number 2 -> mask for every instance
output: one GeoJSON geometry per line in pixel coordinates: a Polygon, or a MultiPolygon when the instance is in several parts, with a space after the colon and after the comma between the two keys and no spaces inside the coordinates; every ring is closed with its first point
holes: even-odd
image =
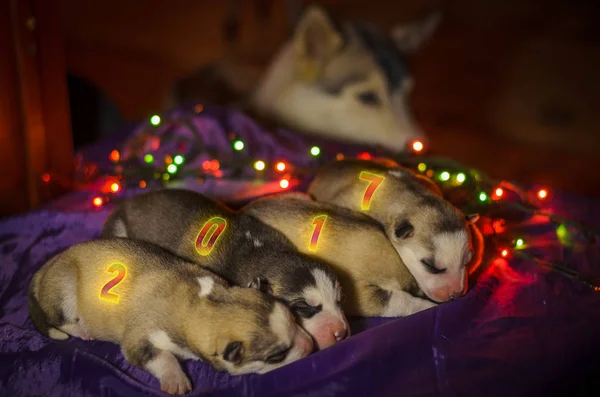
{"type": "Polygon", "coordinates": [[[328,216],[326,215],[322,215],[315,217],[312,223],[314,227],[311,239],[309,246],[309,250],[315,252],[317,251],[317,247],[319,238],[323,227],[328,216]]]}
{"type": "Polygon", "coordinates": [[[104,300],[114,303],[119,303],[120,295],[109,291],[113,288],[119,284],[126,277],[127,271],[125,265],[118,263],[110,265],[106,271],[108,273],[118,273],[114,278],[107,282],[101,290],[99,297],[104,300]]]}
{"type": "Polygon", "coordinates": [[[218,239],[225,229],[227,225],[227,221],[220,217],[213,217],[206,222],[202,228],[196,240],[196,248],[199,254],[203,256],[206,256],[210,254],[212,250],[218,239]]]}
{"type": "Polygon", "coordinates": [[[362,171],[359,176],[359,179],[370,182],[366,189],[362,201],[361,206],[361,210],[370,210],[370,204],[372,197],[377,189],[381,184],[384,181],[385,177],[384,177],[364,171],[362,171]]]}

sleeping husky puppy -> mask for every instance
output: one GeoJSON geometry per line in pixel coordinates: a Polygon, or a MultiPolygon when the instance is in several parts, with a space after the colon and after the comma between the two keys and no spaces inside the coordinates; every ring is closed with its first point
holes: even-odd
{"type": "Polygon", "coordinates": [[[483,251],[483,239],[474,224],[479,216],[475,214],[466,216],[442,197],[439,190],[432,181],[390,161],[373,161],[350,159],[331,163],[320,170],[307,191],[315,200],[330,203],[364,213],[379,221],[383,225],[390,240],[426,295],[438,303],[463,296],[467,288],[467,268],[479,264],[483,251]]]}
{"type": "Polygon", "coordinates": [[[206,360],[216,368],[234,374],[263,373],[309,355],[313,348],[312,339],[296,322],[287,307],[269,295],[250,288],[231,287],[222,279],[209,271],[175,256],[156,246],[135,240],[114,238],[94,240],[75,245],[52,258],[36,273],[31,281],[28,298],[29,311],[35,327],[44,334],[54,339],[65,339],[70,335],[87,340],[92,339],[110,341],[120,344],[126,360],[132,364],[144,368],[159,379],[162,390],[170,394],[183,394],[191,390],[191,384],[176,358],[206,360]]]}
{"type": "Polygon", "coordinates": [[[415,50],[431,35],[441,18],[437,13],[420,23],[396,28],[391,37],[386,37],[367,25],[351,24],[338,28],[321,7],[311,5],[301,17],[293,35],[276,56],[251,96],[250,105],[260,116],[272,119],[292,129],[334,139],[382,147],[400,153],[415,139],[424,140],[424,135],[413,119],[408,102],[413,85],[406,63],[405,54],[415,50]]]}
{"type": "Polygon", "coordinates": [[[242,211],[257,218],[285,234],[301,252],[312,255],[328,263],[336,272],[341,282],[346,298],[343,304],[344,309],[348,314],[371,317],[394,317],[405,316],[435,306],[434,303],[416,296],[421,294],[414,278],[404,264],[385,234],[381,225],[374,220],[357,212],[340,207],[314,201],[305,195],[297,193],[289,193],[256,200],[245,207],[242,211]]]}
{"type": "Polygon", "coordinates": [[[196,192],[176,189],[165,189],[142,194],[125,201],[108,217],[102,235],[134,238],[153,243],[189,260],[211,269],[231,282],[243,286],[254,285],[282,299],[289,304],[293,312],[299,317],[301,325],[313,336],[318,347],[323,349],[349,336],[349,326],[340,305],[341,287],[334,272],[324,264],[297,251],[293,245],[284,235],[251,217],[242,214],[238,215],[228,208],[196,192]]]}

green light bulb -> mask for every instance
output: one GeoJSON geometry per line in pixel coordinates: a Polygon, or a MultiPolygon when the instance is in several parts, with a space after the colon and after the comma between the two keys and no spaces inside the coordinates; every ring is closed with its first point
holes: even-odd
{"type": "Polygon", "coordinates": [[[153,115],[150,119],[150,123],[154,126],[158,126],[160,124],[161,120],[160,116],[156,115],[153,115]]]}
{"type": "Polygon", "coordinates": [[[457,182],[461,183],[465,182],[466,178],[466,175],[464,173],[460,173],[456,175],[456,178],[457,182]]]}
{"type": "Polygon", "coordinates": [[[516,240],[515,245],[516,248],[521,248],[524,244],[524,240],[520,238],[516,240]]]}
{"type": "Polygon", "coordinates": [[[184,161],[184,157],[180,155],[176,155],[173,159],[173,162],[177,165],[181,165],[184,161]]]}
{"type": "Polygon", "coordinates": [[[485,202],[487,199],[487,194],[483,192],[482,191],[479,195],[479,200],[483,202],[485,202]]]}
{"type": "Polygon", "coordinates": [[[560,225],[559,227],[558,225],[556,232],[557,236],[561,242],[566,241],[568,238],[568,231],[565,225],[560,225]]]}
{"type": "Polygon", "coordinates": [[[234,149],[238,151],[240,151],[244,149],[244,143],[240,140],[236,140],[233,145],[234,149]]]}
{"type": "Polygon", "coordinates": [[[448,181],[450,178],[450,173],[446,171],[445,171],[441,173],[439,178],[443,181],[448,181]]]}
{"type": "Polygon", "coordinates": [[[254,163],[254,168],[259,171],[261,171],[265,169],[266,165],[263,161],[259,160],[254,163]]]}
{"type": "Polygon", "coordinates": [[[175,174],[173,173],[177,172],[177,166],[174,164],[169,164],[167,168],[167,172],[172,173],[170,174],[175,174]]]}
{"type": "Polygon", "coordinates": [[[311,146],[310,152],[312,156],[317,156],[319,155],[321,151],[319,147],[317,146],[313,146],[312,148],[311,146]]]}
{"type": "Polygon", "coordinates": [[[153,163],[154,159],[153,155],[151,154],[146,154],[144,157],[144,161],[147,163],[153,163]]]}

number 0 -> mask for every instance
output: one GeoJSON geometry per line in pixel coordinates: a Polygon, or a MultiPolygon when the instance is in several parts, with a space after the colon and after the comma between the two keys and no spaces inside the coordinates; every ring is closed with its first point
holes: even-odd
{"type": "Polygon", "coordinates": [[[113,288],[119,284],[126,277],[127,271],[125,265],[118,263],[110,265],[106,271],[108,273],[118,273],[114,278],[107,282],[101,290],[99,295],[100,299],[114,303],[119,303],[120,295],[109,291],[113,288]]]}
{"type": "Polygon", "coordinates": [[[328,216],[326,215],[322,215],[315,217],[312,223],[314,226],[313,232],[309,246],[309,250],[315,252],[317,251],[317,247],[319,238],[323,227],[328,216]]]}
{"type": "Polygon", "coordinates": [[[213,217],[206,222],[202,228],[197,238],[196,243],[196,248],[199,254],[203,256],[206,256],[210,254],[220,236],[223,232],[227,226],[227,222],[225,219],[218,217],[213,217]]]}
{"type": "Polygon", "coordinates": [[[372,197],[377,189],[381,184],[385,178],[381,176],[364,171],[362,171],[359,176],[359,179],[370,182],[366,189],[362,201],[361,206],[361,210],[370,210],[370,204],[372,197]]]}

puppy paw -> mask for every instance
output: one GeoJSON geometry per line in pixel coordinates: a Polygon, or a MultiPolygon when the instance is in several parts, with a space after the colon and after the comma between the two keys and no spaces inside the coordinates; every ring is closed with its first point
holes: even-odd
{"type": "Polygon", "coordinates": [[[188,393],[192,388],[190,381],[180,368],[177,370],[169,371],[165,372],[163,376],[158,380],[160,380],[161,390],[166,393],[173,395],[182,395],[188,393]]]}

